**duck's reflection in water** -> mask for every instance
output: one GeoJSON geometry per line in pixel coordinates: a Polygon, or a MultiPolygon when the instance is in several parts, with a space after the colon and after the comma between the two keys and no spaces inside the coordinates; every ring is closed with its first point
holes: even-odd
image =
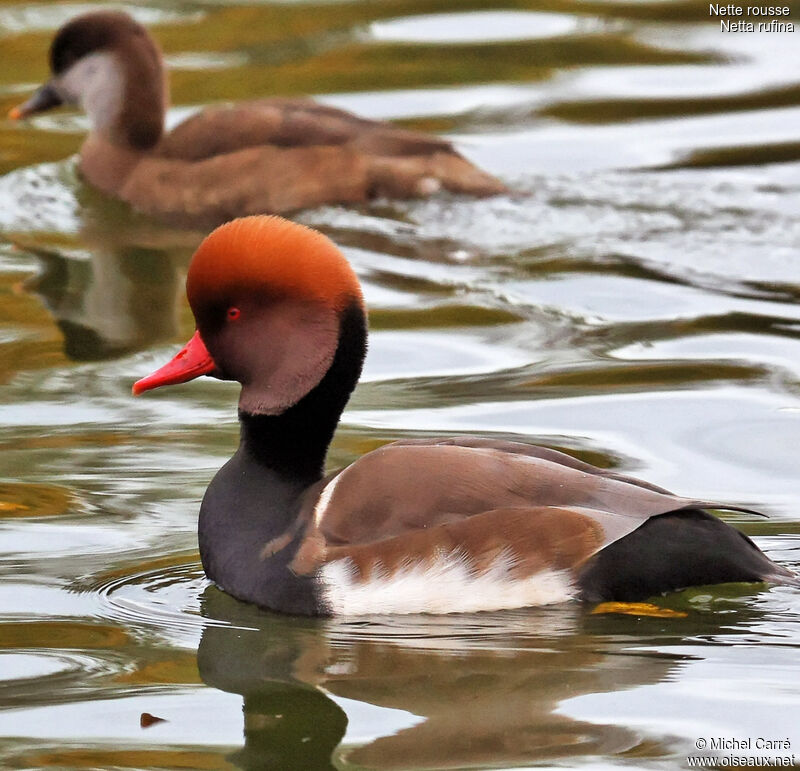
{"type": "MultiPolygon", "coordinates": [[[[25,289],[38,296],[63,336],[64,354],[70,359],[77,362],[113,359],[157,344],[182,338],[192,324],[187,311],[183,334],[179,331],[181,308],[186,309],[184,285],[185,275],[192,254],[207,232],[171,229],[148,221],[123,222],[120,212],[112,206],[107,212],[91,195],[85,203],[86,219],[75,242],[55,245],[44,236],[10,235],[9,239],[23,252],[35,258],[39,272],[24,283],[25,289]]],[[[432,259],[456,248],[443,242],[399,244],[384,236],[328,227],[332,236],[361,249],[373,249],[392,256],[432,259]]]]}
{"type": "Polygon", "coordinates": [[[242,768],[314,769],[346,766],[381,769],[509,767],[553,758],[616,754],[640,745],[638,733],[622,727],[579,722],[558,711],[561,701],[584,694],[610,692],[662,681],[680,662],[680,657],[637,655],[628,650],[633,639],[619,630],[642,628],[637,619],[617,619],[613,625],[577,605],[498,614],[439,617],[399,617],[354,623],[290,618],[258,612],[209,587],[203,597],[203,615],[235,625],[205,627],[198,653],[199,672],[207,685],[244,695],[245,746],[232,760],[242,768]],[[346,699],[410,713],[404,726],[389,717],[383,729],[351,725],[345,738],[346,719],[337,699],[346,699]]]}
{"type": "Polygon", "coordinates": [[[40,273],[25,283],[26,288],[37,294],[63,334],[65,355],[75,361],[103,360],[123,355],[178,336],[178,312],[183,294],[183,269],[170,256],[158,249],[135,246],[113,247],[106,246],[91,246],[88,259],[79,259],[67,253],[45,248],[26,246],[25,250],[36,257],[40,265],[40,273]]]}

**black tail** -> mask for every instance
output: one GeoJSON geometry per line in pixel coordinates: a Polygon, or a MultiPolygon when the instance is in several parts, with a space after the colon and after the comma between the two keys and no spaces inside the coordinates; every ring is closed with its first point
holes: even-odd
{"type": "Polygon", "coordinates": [[[693,586],[735,582],[767,582],[800,586],[800,580],[795,574],[771,561],[747,536],[714,516],[700,509],[689,509],[652,517],[636,530],[597,553],[585,566],[579,577],[581,599],[589,602],[642,600],[648,597],[693,586]]]}

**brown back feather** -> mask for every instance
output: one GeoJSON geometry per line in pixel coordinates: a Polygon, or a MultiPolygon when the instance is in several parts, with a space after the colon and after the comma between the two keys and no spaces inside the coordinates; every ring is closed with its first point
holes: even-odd
{"type": "Polygon", "coordinates": [[[456,154],[450,143],[444,140],[399,128],[385,122],[368,120],[344,111],[308,100],[273,98],[205,109],[180,124],[165,138],[157,152],[163,157],[190,160],[198,160],[251,147],[270,145],[281,147],[338,146],[348,145],[353,149],[367,154],[387,156],[428,155],[439,152],[456,154]]]}

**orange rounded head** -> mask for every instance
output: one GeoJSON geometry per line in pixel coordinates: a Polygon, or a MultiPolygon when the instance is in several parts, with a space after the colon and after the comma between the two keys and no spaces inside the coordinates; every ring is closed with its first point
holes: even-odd
{"type": "Polygon", "coordinates": [[[236,219],[217,228],[202,242],[193,257],[187,277],[187,295],[195,317],[199,320],[207,308],[241,294],[282,296],[322,303],[338,310],[355,300],[361,302],[361,290],[355,273],[345,257],[331,240],[319,232],[277,216],[257,215],[236,219]]]}
{"type": "Polygon", "coordinates": [[[184,349],[164,367],[133,385],[134,395],[162,385],[181,383],[205,374],[238,381],[243,385],[240,407],[248,413],[278,414],[297,402],[321,381],[333,362],[340,343],[345,318],[359,317],[365,330],[363,297],[355,272],[335,244],[321,233],[276,216],[249,216],[218,227],[202,243],[192,259],[187,278],[187,296],[197,324],[197,332],[184,349]]]}

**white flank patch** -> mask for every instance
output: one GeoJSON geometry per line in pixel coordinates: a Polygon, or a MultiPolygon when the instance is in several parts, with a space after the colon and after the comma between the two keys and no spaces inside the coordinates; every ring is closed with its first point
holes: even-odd
{"type": "Polygon", "coordinates": [[[347,558],[324,564],[319,573],[324,599],[333,614],[350,616],[379,614],[466,613],[538,606],[562,602],[574,598],[574,587],[568,571],[544,570],[523,579],[510,578],[510,570],[514,561],[511,555],[500,556],[485,572],[475,573],[465,555],[458,553],[442,554],[434,560],[402,567],[393,574],[376,569],[369,580],[361,582],[356,578],[353,563],[347,558]]]}
{"type": "Polygon", "coordinates": [[[313,516],[314,524],[319,527],[329,505],[336,486],[345,472],[341,472],[336,476],[324,487],[322,492],[318,499],[314,509],[313,516]]]}

